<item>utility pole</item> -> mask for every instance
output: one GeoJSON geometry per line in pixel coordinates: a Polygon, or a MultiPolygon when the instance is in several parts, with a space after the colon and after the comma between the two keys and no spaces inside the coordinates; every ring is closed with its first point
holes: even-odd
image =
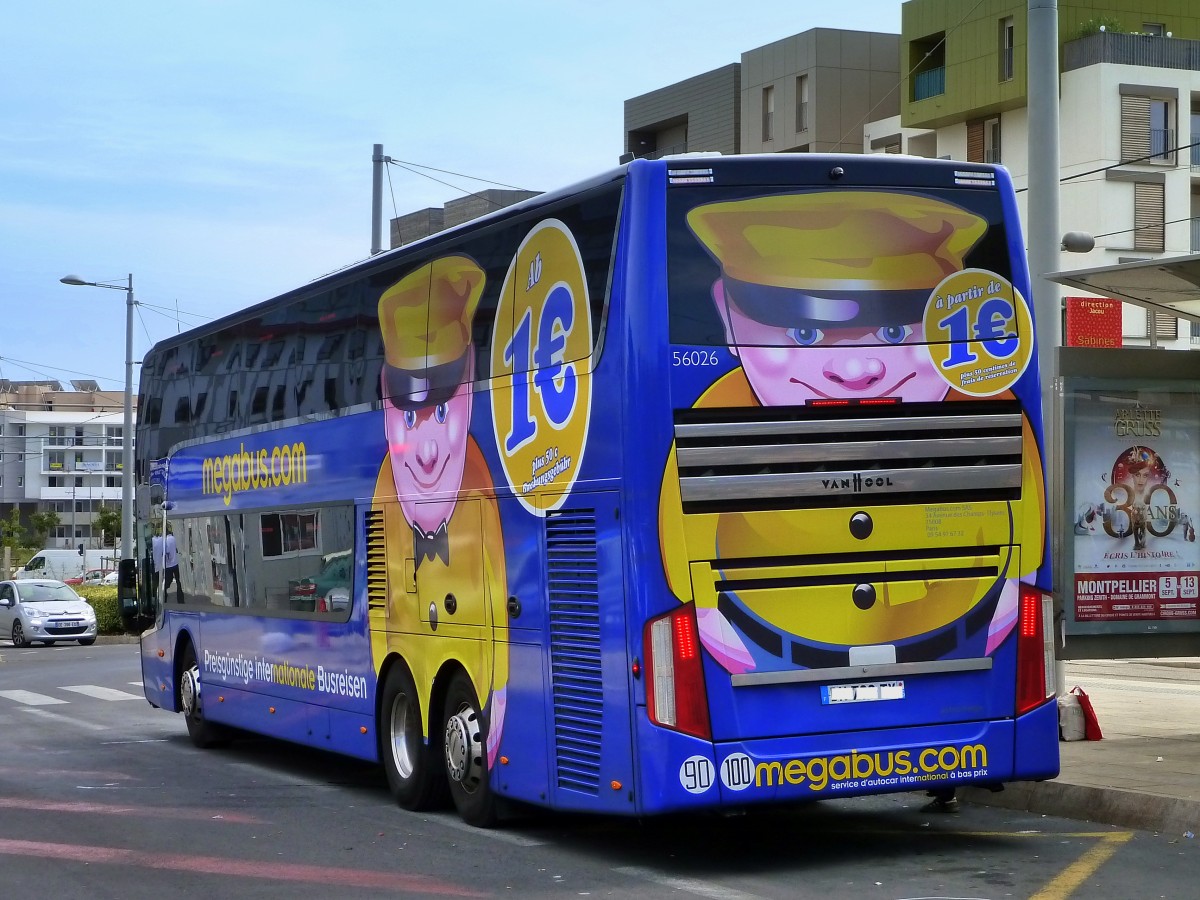
{"type": "MultiPolygon", "coordinates": [[[[1052,592],[1059,648],[1065,633],[1063,579],[1057,563],[1062,559],[1064,476],[1062,435],[1063,413],[1058,357],[1062,341],[1061,287],[1043,276],[1059,270],[1062,239],[1059,218],[1060,144],[1058,15],[1057,0],[1028,0],[1027,27],[1028,99],[1028,256],[1042,384],[1043,424],[1049,552],[1052,568],[1052,592]]],[[[1064,693],[1065,665],[1058,652],[1055,672],[1057,693],[1064,693]]]]}
{"type": "Polygon", "coordinates": [[[374,144],[372,158],[372,233],[370,254],[375,255],[382,252],[382,179],[383,167],[387,159],[383,154],[383,144],[374,144]]]}

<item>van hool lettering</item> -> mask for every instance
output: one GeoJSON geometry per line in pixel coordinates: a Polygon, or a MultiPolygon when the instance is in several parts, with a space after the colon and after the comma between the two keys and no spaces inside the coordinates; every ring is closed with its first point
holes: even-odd
{"type": "Polygon", "coordinates": [[[220,495],[226,506],[230,505],[234,493],[306,483],[308,479],[306,446],[303,441],[274,447],[247,451],[243,442],[238,453],[204,458],[202,465],[202,490],[205,495],[220,495]]]}

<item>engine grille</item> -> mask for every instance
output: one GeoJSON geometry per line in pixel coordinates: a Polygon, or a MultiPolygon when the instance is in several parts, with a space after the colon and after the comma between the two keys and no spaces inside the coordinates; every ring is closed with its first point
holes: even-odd
{"type": "Polygon", "coordinates": [[[822,508],[864,504],[895,505],[923,502],[1018,500],[1022,481],[1022,415],[1017,401],[998,401],[816,407],[779,407],[677,410],[674,429],[683,511],[689,513],[791,508],[822,508]]]}

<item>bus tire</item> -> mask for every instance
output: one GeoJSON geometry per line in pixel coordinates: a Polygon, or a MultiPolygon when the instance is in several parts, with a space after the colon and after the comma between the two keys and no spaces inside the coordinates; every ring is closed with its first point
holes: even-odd
{"type": "Polygon", "coordinates": [[[221,746],[229,742],[229,733],[227,729],[209,721],[204,717],[199,669],[194,649],[191,644],[187,643],[181,656],[182,662],[178,687],[179,699],[178,705],[184,715],[190,739],[196,747],[204,749],[221,746]]]}
{"type": "Polygon", "coordinates": [[[397,803],[403,808],[416,811],[434,808],[445,800],[444,780],[438,766],[437,734],[432,735],[429,744],[424,740],[420,699],[411,675],[403,662],[391,667],[386,677],[381,698],[380,756],[384,766],[390,790],[397,803]]]}
{"type": "Polygon", "coordinates": [[[496,798],[491,788],[486,745],[487,725],[470,680],[464,672],[460,671],[453,675],[447,689],[443,720],[444,725],[443,755],[451,797],[461,818],[469,824],[479,827],[489,827],[495,823],[497,815],[496,798]]]}

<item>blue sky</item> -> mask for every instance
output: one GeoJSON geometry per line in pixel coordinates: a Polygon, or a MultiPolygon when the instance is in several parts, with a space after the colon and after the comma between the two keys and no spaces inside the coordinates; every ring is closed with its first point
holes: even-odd
{"type": "MultiPolygon", "coordinates": [[[[642,0],[419,3],[402,0],[202,0],[187,4],[149,0],[51,0],[23,5],[10,0],[0,7],[0,347],[0,379],[95,378],[105,390],[124,388],[125,304],[122,292],[61,285],[58,278],[71,273],[90,281],[121,280],[133,273],[135,294],[134,359],[139,361],[155,340],[273,296],[369,255],[372,151],[375,142],[392,158],[533,190],[554,189],[613,167],[622,150],[623,100],[738,60],[740,53],[813,27],[899,32],[901,0],[854,0],[845,3],[642,0]]],[[[486,184],[434,173],[453,187],[389,166],[384,181],[384,218],[452,200],[486,184]]]]}

